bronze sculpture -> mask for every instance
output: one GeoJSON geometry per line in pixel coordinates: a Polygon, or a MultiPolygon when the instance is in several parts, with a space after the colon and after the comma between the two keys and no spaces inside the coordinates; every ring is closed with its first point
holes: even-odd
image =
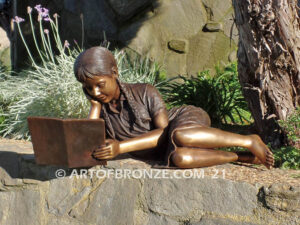
{"type": "Polygon", "coordinates": [[[190,168],[203,167],[237,161],[251,163],[262,163],[268,168],[272,167],[274,163],[273,154],[257,135],[240,135],[210,127],[210,118],[203,109],[192,106],[184,106],[172,109],[168,113],[160,95],[154,87],[148,84],[131,84],[121,83],[118,78],[118,70],[115,59],[110,51],[102,47],[93,47],[81,53],[74,64],[74,72],[78,81],[82,83],[84,93],[91,102],[90,119],[104,118],[106,125],[106,134],[111,138],[106,140],[106,146],[101,146],[93,152],[93,157],[102,160],[111,159],[122,153],[128,153],[146,159],[164,159],[168,167],[172,164],[180,168],[190,168]],[[228,152],[214,149],[212,148],[238,146],[247,148],[251,151],[245,153],[228,152]]]}

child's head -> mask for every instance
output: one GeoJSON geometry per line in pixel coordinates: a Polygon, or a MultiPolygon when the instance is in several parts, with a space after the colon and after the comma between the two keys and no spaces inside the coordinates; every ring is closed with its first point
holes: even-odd
{"type": "Polygon", "coordinates": [[[108,75],[114,75],[112,74],[118,75],[117,66],[116,61],[113,55],[107,48],[101,47],[92,47],[80,53],[76,60],[74,64],[74,73],[76,77],[77,80],[82,83],[88,78],[92,78],[93,76],[108,75]]]}
{"type": "Polygon", "coordinates": [[[117,81],[118,76],[118,72],[116,63],[115,59],[113,55],[108,49],[101,47],[93,47],[86,50],[79,55],[76,60],[74,66],[74,72],[77,80],[82,83],[84,91],[93,98],[101,102],[106,103],[110,102],[110,101],[119,97],[119,87],[117,81]]]}

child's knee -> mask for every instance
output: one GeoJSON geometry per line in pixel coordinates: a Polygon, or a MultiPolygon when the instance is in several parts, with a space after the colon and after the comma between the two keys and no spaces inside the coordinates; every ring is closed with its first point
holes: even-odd
{"type": "Polygon", "coordinates": [[[175,143],[178,147],[183,147],[185,146],[184,133],[184,132],[180,130],[175,130],[177,131],[174,131],[172,138],[175,143]]]}
{"type": "Polygon", "coordinates": [[[174,165],[180,168],[189,168],[190,162],[191,164],[190,160],[190,157],[187,155],[180,152],[175,151],[172,155],[171,158],[174,165]]]}

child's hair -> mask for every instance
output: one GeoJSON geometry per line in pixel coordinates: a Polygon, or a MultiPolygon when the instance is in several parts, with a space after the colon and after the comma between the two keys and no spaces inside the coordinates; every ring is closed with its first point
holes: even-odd
{"type": "Polygon", "coordinates": [[[74,73],[76,77],[77,80],[82,83],[83,82],[88,78],[99,75],[111,75],[112,73],[112,68],[118,69],[117,68],[117,66],[116,61],[113,55],[107,48],[101,47],[92,47],[80,53],[76,60],[74,64],[74,73]]]}

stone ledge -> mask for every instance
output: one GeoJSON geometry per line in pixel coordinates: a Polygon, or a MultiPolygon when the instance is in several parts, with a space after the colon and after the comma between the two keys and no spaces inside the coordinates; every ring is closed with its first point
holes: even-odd
{"type": "MultiPolygon", "coordinates": [[[[300,188],[281,184],[269,186],[258,184],[254,185],[244,182],[240,182],[224,179],[219,176],[217,180],[211,176],[207,176],[196,179],[152,179],[148,178],[136,179],[96,178],[96,176],[83,178],[69,177],[73,170],[65,168],[49,166],[40,166],[35,164],[30,143],[24,142],[17,144],[0,142],[0,224],[6,225],[15,224],[36,224],[59,225],[70,224],[74,225],[99,224],[142,224],[187,224],[191,225],[210,224],[243,224],[247,225],[258,224],[300,224],[299,204],[300,200],[300,188]],[[68,175],[63,178],[55,178],[56,169],[64,169],[68,175]]],[[[94,170],[100,169],[104,171],[122,169],[151,169],[151,164],[131,159],[121,159],[110,161],[107,166],[99,166],[89,169],[94,170]]],[[[215,167],[220,170],[231,166],[231,164],[215,167]]],[[[208,167],[204,172],[209,172],[208,167]]],[[[169,173],[175,170],[168,170],[169,173]]]]}

